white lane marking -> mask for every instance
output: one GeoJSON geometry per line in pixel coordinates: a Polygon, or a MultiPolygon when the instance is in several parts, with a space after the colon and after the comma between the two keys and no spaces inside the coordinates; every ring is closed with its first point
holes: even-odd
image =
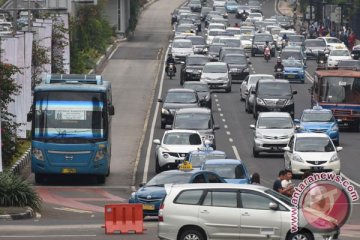
{"type": "Polygon", "coordinates": [[[314,78],[312,77],[308,71],[305,71],[305,74],[310,82],[314,82],[314,78]]]}
{"type": "Polygon", "coordinates": [[[226,122],[226,119],[222,119],[223,122],[226,122]]]}
{"type": "Polygon", "coordinates": [[[119,43],[116,48],[110,53],[112,54],[110,54],[108,59],[112,59],[112,57],[114,54],[118,49],[120,45],[119,43]]]}
{"type": "Polygon", "coordinates": [[[224,125],[224,128],[227,129],[229,127],[226,125],[224,125]]]}
{"type": "Polygon", "coordinates": [[[224,114],[222,113],[219,114],[222,118],[224,114]]]}
{"type": "Polygon", "coordinates": [[[217,96],[215,93],[214,95],[215,99],[217,96]]]}
{"type": "Polygon", "coordinates": [[[253,71],[254,74],[256,74],[256,71],[253,71]]]}
{"type": "MultiPolygon", "coordinates": [[[[154,134],[156,121],[158,115],[160,102],[159,104],[159,102],[156,103],[155,112],[152,121],[149,138],[145,161],[144,168],[143,178],[142,182],[145,183],[147,182],[149,166],[150,162],[150,156],[154,134]]],[[[166,60],[164,57],[164,62],[161,79],[160,82],[159,90],[158,94],[158,98],[161,98],[163,86],[165,69],[166,64],[166,60]]],[[[164,56],[167,56],[169,51],[169,48],[167,48],[166,55],[164,56]]]]}
{"type": "Polygon", "coordinates": [[[233,140],[232,138],[231,138],[229,138],[229,142],[231,142],[232,144],[233,140]]]}
{"type": "MultiPolygon", "coordinates": [[[[130,189],[130,186],[120,186],[112,185],[108,185],[106,186],[100,186],[102,187],[96,186],[81,186],[82,189],[99,189],[97,188],[106,189],[130,189]]],[[[75,187],[71,186],[51,186],[52,190],[53,188],[55,189],[59,188],[64,189],[72,189],[75,187]]],[[[34,186],[36,189],[47,188],[49,187],[47,186],[34,186]]]]}
{"type": "Polygon", "coordinates": [[[228,135],[231,135],[230,131],[226,131],[227,136],[228,135]]]}
{"type": "Polygon", "coordinates": [[[88,211],[79,209],[67,208],[60,208],[54,207],[53,209],[57,210],[70,212],[81,213],[92,213],[92,211],[88,211]]]}
{"type": "Polygon", "coordinates": [[[352,180],[342,173],[340,175],[344,178],[345,178],[354,185],[360,188],[360,184],[352,180]]]}
{"type": "Polygon", "coordinates": [[[217,103],[217,106],[220,107],[220,105],[221,104],[217,103]]]}
{"type": "Polygon", "coordinates": [[[215,100],[217,103],[219,99],[216,98],[215,100]]]}
{"type": "Polygon", "coordinates": [[[222,109],[220,108],[218,108],[218,111],[222,111],[222,109]]]}
{"type": "Polygon", "coordinates": [[[98,235],[87,235],[83,234],[85,235],[0,235],[0,238],[46,238],[50,239],[57,238],[61,238],[78,237],[95,237],[98,235]]]}
{"type": "Polygon", "coordinates": [[[232,146],[233,151],[235,155],[236,159],[240,160],[241,159],[238,151],[236,146],[232,146]]]}

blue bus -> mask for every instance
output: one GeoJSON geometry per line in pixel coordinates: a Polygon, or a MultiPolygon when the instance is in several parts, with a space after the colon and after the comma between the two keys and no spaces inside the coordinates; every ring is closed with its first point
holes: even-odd
{"type": "Polygon", "coordinates": [[[81,175],[83,174],[96,176],[98,183],[103,184],[110,172],[111,148],[111,118],[115,111],[112,102],[111,83],[102,79],[101,75],[59,74],[47,74],[39,85],[34,88],[33,104],[30,111],[27,116],[27,120],[32,122],[31,135],[32,140],[31,161],[31,168],[35,175],[35,181],[39,183],[43,182],[44,177],[55,174],[62,175],[81,175]]]}

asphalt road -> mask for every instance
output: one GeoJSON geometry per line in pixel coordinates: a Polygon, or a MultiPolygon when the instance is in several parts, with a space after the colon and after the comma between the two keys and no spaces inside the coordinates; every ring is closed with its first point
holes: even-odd
{"type": "MultiPolygon", "coordinates": [[[[156,99],[164,95],[167,89],[180,86],[179,81],[179,73],[173,80],[163,77],[163,61],[162,57],[166,52],[171,31],[169,21],[171,11],[183,2],[179,0],[166,1],[160,0],[143,13],[134,37],[131,41],[122,43],[113,55],[103,73],[104,77],[110,80],[113,85],[113,98],[116,109],[116,114],[113,120],[112,131],[113,142],[112,153],[111,174],[104,186],[89,182],[90,179],[58,179],[43,186],[35,186],[44,201],[44,210],[39,218],[29,220],[0,222],[0,238],[9,239],[37,238],[54,239],[113,239],[144,239],[149,240],[156,239],[156,232],[157,224],[156,219],[145,218],[145,235],[124,235],[118,236],[104,235],[104,231],[100,226],[104,224],[103,209],[104,204],[126,202],[132,187],[136,187],[140,183],[145,182],[155,175],[154,148],[151,140],[162,137],[164,130],[160,130],[160,115],[156,99]],[[138,145],[142,143],[142,147],[138,153],[138,145]]],[[[270,188],[279,170],[283,168],[283,159],[281,155],[274,155],[258,158],[252,158],[252,144],[253,134],[248,125],[254,122],[252,116],[244,111],[244,103],[240,101],[239,92],[240,84],[234,84],[232,93],[226,93],[222,91],[213,93],[213,112],[216,124],[220,125],[221,129],[216,132],[217,148],[226,152],[230,158],[240,158],[245,162],[250,172],[258,172],[261,177],[261,183],[270,188]]],[[[357,158],[360,154],[359,143],[360,133],[341,132],[341,146],[345,147],[341,155],[342,163],[342,172],[356,183],[360,183],[360,176],[356,173],[360,167],[357,158]]],[[[299,117],[302,110],[310,106],[310,98],[307,90],[312,84],[309,76],[305,84],[293,84],[293,89],[299,91],[295,98],[296,117],[299,117]]],[[[360,236],[360,206],[355,203],[352,216],[343,232],[341,239],[355,239],[360,236]]],[[[252,65],[252,73],[263,73],[272,74],[275,63],[275,58],[268,63],[261,57],[250,58],[252,65]]],[[[265,16],[269,17],[275,13],[273,0],[263,2],[263,9],[265,16]]],[[[309,60],[307,71],[311,77],[315,70],[315,62],[309,60]]],[[[235,20],[231,15],[229,23],[234,24],[235,20]]],[[[32,175],[29,180],[34,183],[32,175]]]]}

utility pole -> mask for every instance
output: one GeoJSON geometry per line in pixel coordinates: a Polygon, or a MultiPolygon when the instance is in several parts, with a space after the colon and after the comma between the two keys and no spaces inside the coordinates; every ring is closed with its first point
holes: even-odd
{"type": "Polygon", "coordinates": [[[17,30],[17,23],[18,7],[18,0],[13,0],[13,7],[15,10],[13,12],[13,27],[15,34],[17,30]]]}

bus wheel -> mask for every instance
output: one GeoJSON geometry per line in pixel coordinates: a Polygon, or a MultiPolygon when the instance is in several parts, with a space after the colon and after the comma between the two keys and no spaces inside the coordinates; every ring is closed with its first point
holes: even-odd
{"type": "Polygon", "coordinates": [[[42,184],[44,181],[44,175],[43,174],[35,173],[35,182],[38,184],[42,184]]]}
{"type": "Polygon", "coordinates": [[[100,184],[104,184],[106,179],[106,176],[104,175],[101,175],[97,176],[97,183],[100,184]]]}
{"type": "Polygon", "coordinates": [[[108,167],[108,172],[107,170],[106,176],[107,178],[110,174],[110,167],[108,167]]]}

